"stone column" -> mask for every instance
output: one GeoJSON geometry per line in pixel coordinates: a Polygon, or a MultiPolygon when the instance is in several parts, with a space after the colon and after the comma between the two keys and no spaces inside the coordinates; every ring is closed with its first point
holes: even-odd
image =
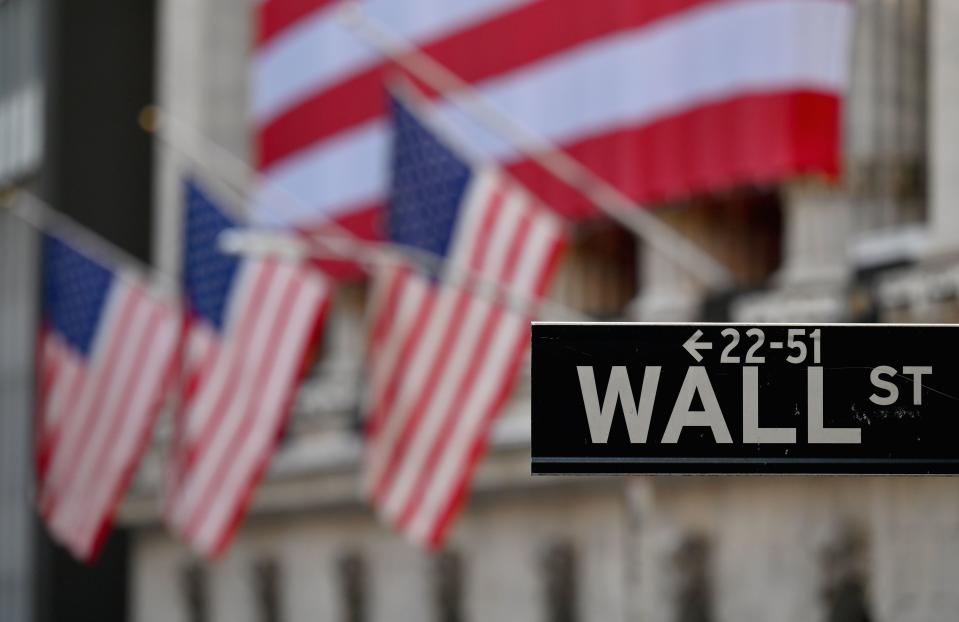
{"type": "Polygon", "coordinates": [[[645,244],[640,243],[637,259],[638,263],[637,271],[640,281],[640,293],[630,305],[629,314],[632,319],[640,321],[691,321],[697,318],[703,290],[690,275],[645,244]]]}
{"type": "Polygon", "coordinates": [[[770,290],[741,297],[732,305],[731,313],[733,321],[756,322],[831,322],[844,320],[848,314],[846,288],[850,273],[850,265],[847,254],[852,233],[849,200],[839,189],[812,181],[787,183],[783,188],[783,257],[781,269],[772,277],[770,290]]]}
{"type": "Polygon", "coordinates": [[[815,283],[820,284],[842,283],[847,279],[849,269],[847,254],[850,235],[850,209],[848,197],[839,189],[815,182],[795,182],[784,186],[783,193],[784,206],[783,259],[782,267],[773,279],[781,286],[796,286],[815,283]]]}
{"type": "Polygon", "coordinates": [[[14,218],[0,213],[0,342],[3,346],[0,350],[0,620],[33,620],[34,594],[36,587],[34,520],[31,504],[33,471],[32,415],[34,394],[33,370],[37,309],[37,237],[33,230],[14,218]]]}
{"type": "MultiPolygon", "coordinates": [[[[156,103],[164,112],[193,127],[201,127],[202,113],[203,49],[205,22],[205,3],[188,0],[159,0],[157,7],[157,32],[156,103]]],[[[159,138],[155,143],[154,177],[153,235],[154,264],[169,274],[178,274],[181,262],[182,194],[182,178],[189,169],[189,162],[159,138]]]]}
{"type": "Polygon", "coordinates": [[[929,59],[929,154],[929,182],[928,223],[931,234],[930,255],[959,253],[959,116],[956,112],[959,105],[959,4],[953,0],[930,0],[928,13],[929,59]]]}

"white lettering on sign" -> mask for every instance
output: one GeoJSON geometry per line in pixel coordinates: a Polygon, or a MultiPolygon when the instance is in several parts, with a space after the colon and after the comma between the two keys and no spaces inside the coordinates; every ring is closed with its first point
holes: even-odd
{"type": "MultiPolygon", "coordinates": [[[[886,365],[881,365],[872,369],[870,373],[870,380],[874,387],[885,392],[884,396],[876,392],[869,396],[869,400],[878,405],[883,406],[891,405],[897,402],[899,398],[899,389],[896,384],[885,378],[891,378],[897,376],[897,370],[893,367],[886,365]]],[[[932,366],[904,366],[901,374],[912,376],[913,390],[912,404],[918,406],[922,404],[922,376],[932,374],[932,366]]]]}
{"type": "Polygon", "coordinates": [[[773,443],[794,444],[796,440],[796,430],[792,428],[762,428],[759,424],[759,394],[758,367],[743,367],[743,443],[773,443]]]}
{"type": "Polygon", "coordinates": [[[587,416],[592,442],[603,444],[607,442],[617,402],[621,403],[627,426],[628,435],[631,443],[646,443],[651,415],[660,375],[660,366],[646,366],[638,407],[635,403],[626,367],[613,365],[605,394],[601,411],[600,407],[593,366],[578,366],[577,370],[587,416]]]}
{"type": "Polygon", "coordinates": [[[689,368],[685,377],[662,439],[662,443],[670,444],[678,442],[680,434],[685,427],[700,426],[710,427],[716,442],[726,444],[732,441],[716,396],[704,367],[695,366],[689,368]],[[694,411],[690,409],[694,396],[698,393],[704,407],[702,411],[694,411]]]}
{"type": "Polygon", "coordinates": [[[899,394],[898,387],[892,382],[883,378],[883,376],[887,376],[892,377],[896,375],[896,369],[890,366],[883,365],[873,368],[870,374],[870,380],[877,389],[887,392],[884,396],[874,392],[870,395],[869,400],[878,405],[885,406],[893,404],[898,400],[899,394]]]}
{"type": "Polygon", "coordinates": [[[807,426],[808,443],[825,444],[861,444],[861,430],[857,428],[826,428],[824,424],[823,401],[824,390],[823,381],[823,367],[810,367],[807,371],[807,426]]]}
{"type": "MultiPolygon", "coordinates": [[[[661,366],[647,366],[644,371],[639,403],[635,402],[626,366],[613,366],[601,404],[593,366],[576,366],[592,443],[607,444],[617,405],[621,404],[630,443],[646,444],[661,373],[661,366]]],[[[716,442],[722,444],[733,443],[726,421],[706,369],[700,365],[688,368],[672,409],[661,443],[675,445],[686,427],[709,427],[716,442]],[[698,395],[703,405],[703,410],[692,410],[693,399],[698,395]]],[[[824,420],[824,392],[823,367],[816,366],[807,368],[807,441],[812,444],[861,444],[861,429],[856,427],[826,427],[824,420]]],[[[796,428],[762,427],[759,420],[759,367],[747,366],[743,368],[742,437],[743,443],[796,444],[796,428]]],[[[923,375],[931,373],[930,367],[908,367],[902,373],[912,375],[917,385],[923,375]]],[[[872,374],[874,381],[878,374],[888,373],[884,368],[872,374]]],[[[915,399],[921,399],[917,392],[915,399]]]]}

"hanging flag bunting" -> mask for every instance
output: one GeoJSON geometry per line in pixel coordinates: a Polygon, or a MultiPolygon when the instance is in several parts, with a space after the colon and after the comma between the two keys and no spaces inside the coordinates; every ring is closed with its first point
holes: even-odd
{"type": "Polygon", "coordinates": [[[42,325],[39,338],[37,443],[38,493],[40,511],[53,536],[81,560],[89,562],[96,558],[110,529],[115,510],[148,443],[153,425],[174,372],[180,324],[179,310],[133,271],[104,265],[64,239],[45,234],[43,241],[43,266],[42,325]]]}
{"type": "Polygon", "coordinates": [[[530,318],[551,277],[564,240],[562,223],[524,190],[495,168],[473,168],[439,141],[401,101],[392,100],[395,136],[390,206],[385,224],[390,241],[443,260],[443,269],[426,272],[412,263],[382,267],[374,279],[371,306],[369,413],[363,478],[365,490],[381,517],[425,548],[438,548],[466,495],[472,473],[483,453],[492,422],[510,394],[529,343],[530,318]],[[526,302],[525,312],[504,305],[496,297],[480,295],[480,289],[453,286],[446,277],[453,271],[465,271],[526,302]]]}
{"type": "Polygon", "coordinates": [[[287,421],[297,387],[318,336],[331,293],[327,278],[302,263],[277,259],[248,259],[222,254],[217,243],[221,233],[237,226],[197,182],[190,180],[185,187],[186,210],[184,284],[188,313],[181,403],[177,417],[165,510],[169,525],[203,555],[214,556],[225,550],[267,465],[287,421]]]}
{"type": "MultiPolygon", "coordinates": [[[[567,152],[640,203],[656,203],[743,184],[775,182],[796,174],[839,174],[840,108],[849,70],[853,4],[850,0],[685,0],[646,2],[631,0],[451,0],[440,3],[430,0],[370,0],[360,3],[363,12],[402,39],[410,41],[475,87],[482,97],[524,127],[567,152]]],[[[338,15],[339,3],[320,0],[266,0],[259,3],[252,94],[258,167],[272,187],[281,187],[297,198],[299,206],[279,209],[265,201],[256,218],[309,227],[330,217],[371,236],[388,190],[389,125],[383,92],[384,77],[396,67],[359,39],[338,15]]],[[[439,114],[464,134],[485,159],[496,161],[552,208],[574,218],[594,216],[596,210],[576,192],[551,177],[513,144],[497,139],[462,114],[452,102],[438,100],[439,114]]]]}

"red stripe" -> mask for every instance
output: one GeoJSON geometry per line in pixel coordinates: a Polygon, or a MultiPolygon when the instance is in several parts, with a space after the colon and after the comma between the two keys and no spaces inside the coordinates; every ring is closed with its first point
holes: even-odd
{"type": "MultiPolygon", "coordinates": [[[[282,353],[278,352],[278,348],[283,339],[287,323],[286,314],[293,308],[301,288],[300,278],[294,275],[286,285],[282,293],[281,301],[272,318],[258,318],[259,322],[270,321],[269,338],[266,342],[265,351],[252,353],[259,364],[254,375],[258,384],[262,384],[282,353]]],[[[229,469],[233,465],[235,456],[228,452],[216,466],[213,475],[202,490],[199,503],[183,528],[184,532],[194,537],[205,522],[215,501],[232,505],[236,500],[223,498],[227,491],[222,488],[229,469]]],[[[241,423],[233,432],[228,446],[235,449],[234,454],[239,452],[249,438],[255,423],[259,417],[276,416],[281,413],[260,410],[264,391],[255,392],[254,397],[245,406],[241,419],[241,423]]],[[[246,486],[241,485],[240,490],[245,490],[246,486]]],[[[278,417],[277,425],[283,419],[278,417]]]]}
{"type": "MultiPolygon", "coordinates": [[[[435,395],[440,378],[447,366],[451,351],[456,342],[456,335],[465,329],[460,322],[473,300],[472,292],[461,288],[456,295],[454,308],[446,325],[441,339],[439,351],[434,355],[426,383],[419,392],[395,444],[390,447],[381,447],[379,451],[386,451],[388,456],[385,467],[374,487],[373,498],[379,502],[388,489],[397,470],[397,465],[404,455],[407,445],[425,413],[431,399],[435,395]]],[[[477,232],[475,245],[469,263],[471,269],[481,272],[487,262],[487,257],[495,226],[502,209],[505,198],[505,185],[501,182],[493,192],[487,204],[483,206],[482,220],[477,232]]],[[[387,405],[391,409],[396,407],[396,403],[392,401],[387,405]]],[[[392,416],[399,416],[394,412],[392,416]]]]}
{"type": "Polygon", "coordinates": [[[493,341],[496,330],[500,325],[503,309],[497,306],[492,309],[483,326],[478,349],[473,356],[463,385],[460,389],[454,402],[445,417],[438,437],[432,445],[426,461],[420,471],[413,489],[397,519],[397,525],[401,530],[406,528],[420,506],[432,480],[436,473],[436,466],[451,437],[461,420],[464,405],[481,370],[486,357],[493,341]]]}
{"type": "Polygon", "coordinates": [[[409,371],[409,360],[420,341],[422,334],[428,326],[430,317],[437,298],[437,292],[430,287],[426,292],[415,317],[414,323],[403,344],[399,355],[394,366],[395,373],[391,373],[388,385],[381,398],[373,407],[368,426],[369,437],[375,446],[381,428],[394,402],[401,380],[405,378],[404,372],[409,371]]]}
{"type": "MultiPolygon", "coordinates": [[[[202,356],[196,361],[189,362],[183,389],[183,397],[184,405],[191,403],[198,390],[209,377],[213,370],[221,351],[221,342],[216,339],[212,339],[202,356]]],[[[195,330],[207,330],[198,323],[195,330]]],[[[203,320],[193,320],[199,322],[203,320]]]]}
{"type": "MultiPolygon", "coordinates": [[[[686,198],[700,193],[717,191],[745,184],[772,184],[794,174],[821,174],[833,180],[840,174],[840,100],[837,96],[811,91],[745,95],[699,107],[644,126],[622,128],[563,146],[567,152],[637,201],[647,205],[686,198]]],[[[507,169],[549,207],[573,220],[596,216],[598,211],[575,190],[559,181],[530,159],[509,164],[507,169]]]]}
{"type": "MultiPolygon", "coordinates": [[[[130,288],[124,298],[120,314],[116,321],[116,329],[109,330],[109,340],[99,376],[87,377],[92,381],[97,381],[92,393],[95,397],[87,410],[81,414],[74,411],[64,414],[70,417],[63,420],[63,441],[58,444],[58,449],[52,460],[52,466],[60,465],[59,471],[55,471],[50,475],[55,478],[60,474],[59,481],[46,481],[41,501],[45,517],[51,515],[59,501],[59,496],[64,488],[65,479],[69,479],[70,471],[77,462],[79,453],[87,446],[90,434],[94,427],[93,422],[101,415],[102,403],[106,393],[106,386],[111,380],[113,371],[116,367],[120,349],[125,342],[133,313],[137,310],[142,294],[139,288],[130,288]],[[60,449],[63,442],[68,444],[60,449]]],[[[78,406],[75,400],[68,403],[72,409],[78,406]]],[[[85,381],[84,388],[88,387],[85,381]]]]}
{"type": "MultiPolygon", "coordinates": [[[[206,423],[195,440],[186,437],[182,438],[186,446],[182,456],[183,460],[182,471],[188,472],[210,444],[225,414],[227,405],[235,393],[243,367],[249,360],[249,353],[251,337],[260,319],[260,309],[263,304],[277,265],[274,261],[265,261],[259,268],[248,301],[244,301],[244,308],[236,332],[231,330],[226,339],[235,344],[239,344],[239,348],[227,348],[223,343],[219,349],[219,357],[229,357],[228,375],[225,383],[217,396],[206,423]]],[[[202,384],[209,381],[208,377],[201,380],[202,384]]],[[[189,426],[188,416],[185,424],[189,426]]]]}
{"type": "MultiPolygon", "coordinates": [[[[40,485],[41,491],[45,483],[46,477],[61,436],[64,420],[61,412],[56,422],[50,421],[53,417],[58,416],[49,411],[49,405],[45,399],[43,416],[45,428],[37,440],[37,454],[36,458],[37,480],[40,485]]],[[[84,385],[86,374],[84,368],[77,368],[76,363],[65,360],[68,355],[65,351],[60,353],[65,359],[64,364],[70,364],[75,371],[69,392],[76,393],[78,388],[84,385]]],[[[65,384],[65,377],[61,376],[58,383],[55,387],[65,384]]],[[[67,401],[68,405],[76,401],[67,401]]]]}
{"type": "MultiPolygon", "coordinates": [[[[91,493],[91,497],[85,497],[88,503],[92,501],[92,487],[106,485],[111,486],[111,491],[106,498],[106,505],[101,508],[84,508],[98,513],[95,519],[96,526],[102,525],[103,516],[110,516],[115,508],[114,500],[119,501],[118,489],[122,492],[123,479],[116,477],[128,469],[127,462],[137,463],[140,455],[134,451],[124,463],[119,474],[110,473],[106,469],[107,463],[117,449],[117,441],[123,426],[123,419],[139,414],[130,409],[134,394],[145,379],[137,377],[125,385],[116,409],[112,414],[112,423],[109,427],[102,451],[96,458],[90,475],[91,479],[84,482],[74,482],[74,486],[83,486],[91,493]]],[[[155,338],[164,318],[164,312],[158,305],[152,305],[153,307],[134,358],[136,369],[145,369],[149,358],[155,347],[155,338]]],[[[147,410],[145,420],[140,423],[141,431],[137,438],[152,428],[152,412],[147,410]]],[[[101,416],[110,416],[105,411],[101,416]]]]}
{"type": "Polygon", "coordinates": [[[258,482],[262,480],[276,446],[279,442],[289,421],[294,401],[300,382],[307,374],[311,360],[309,354],[317,348],[322,335],[326,317],[329,310],[331,297],[328,290],[325,290],[316,312],[314,321],[303,342],[304,346],[298,371],[290,381],[286,397],[281,407],[280,421],[271,447],[261,455],[246,488],[237,500],[232,517],[227,522],[211,552],[211,556],[217,557],[223,554],[228,547],[251,501],[258,482]]]}
{"type": "MultiPolygon", "coordinates": [[[[453,311],[445,328],[439,351],[435,356],[425,385],[420,391],[398,438],[392,446],[379,448],[388,454],[386,465],[374,487],[373,499],[379,503],[388,490],[398,469],[398,464],[404,456],[406,448],[426,411],[430,401],[435,395],[440,378],[446,368],[451,351],[456,341],[455,336],[464,329],[460,321],[469,308],[472,298],[466,291],[461,290],[456,297],[453,311]]],[[[392,409],[398,405],[393,402],[388,406],[392,409]]],[[[394,411],[391,415],[395,417],[399,415],[394,411]]]]}
{"type": "MultiPolygon", "coordinates": [[[[334,217],[332,226],[325,221],[325,217],[321,217],[322,222],[313,224],[309,223],[299,223],[300,231],[308,235],[322,235],[333,227],[341,234],[345,232],[361,240],[379,240],[382,236],[381,218],[382,214],[382,205],[378,202],[373,204],[348,206],[340,213],[334,217]]],[[[326,274],[336,280],[345,281],[353,281],[365,278],[366,270],[363,266],[351,261],[342,261],[324,259],[311,262],[326,274]]]]}
{"type": "MultiPolygon", "coordinates": [[[[559,146],[568,153],[641,204],[648,206],[748,184],[773,184],[797,174],[821,175],[835,181],[840,175],[841,99],[834,95],[813,91],[796,90],[787,92],[744,95],[706,105],[662,119],[650,125],[619,128],[559,146]]],[[[573,221],[597,217],[600,212],[576,190],[555,178],[529,158],[507,163],[505,168],[550,209],[573,221]]],[[[348,208],[341,217],[364,223],[366,235],[383,236],[379,226],[384,204],[376,203],[348,208]]]]}
{"type": "Polygon", "coordinates": [[[386,269],[390,272],[386,277],[387,283],[379,282],[377,286],[387,288],[382,304],[375,310],[377,314],[374,318],[374,325],[371,330],[369,342],[371,351],[380,346],[383,340],[393,327],[398,311],[398,306],[404,283],[409,279],[409,271],[400,267],[386,269]]]}
{"type": "MultiPolygon", "coordinates": [[[[496,304],[490,310],[483,323],[476,349],[470,359],[469,366],[453,402],[444,414],[439,433],[431,445],[427,459],[419,471],[412,493],[408,498],[398,518],[397,523],[401,529],[405,527],[425,495],[430,478],[435,474],[435,467],[442,453],[447,446],[454,431],[461,421],[465,402],[472,390],[477,378],[484,366],[492,364],[486,357],[493,340],[496,329],[501,326],[502,306],[496,304]]],[[[511,282],[527,240],[532,223],[532,215],[528,210],[521,220],[513,236],[498,282],[503,283],[511,282]]]]}
{"type": "Polygon", "coordinates": [[[61,368],[63,356],[61,352],[61,349],[52,336],[50,332],[44,329],[44,335],[40,340],[42,351],[42,356],[39,376],[40,380],[38,387],[40,395],[44,400],[47,398],[56,378],[58,370],[61,368]]]}
{"type": "Polygon", "coordinates": [[[491,427],[512,391],[519,373],[529,341],[528,337],[518,341],[516,350],[504,376],[507,380],[502,385],[475,436],[467,455],[466,465],[445,506],[440,512],[426,543],[428,549],[435,550],[441,545],[452,522],[465,500],[474,471],[485,451],[491,427]]]}
{"type": "MultiPolygon", "coordinates": [[[[578,0],[553,0],[533,3],[422,46],[424,51],[471,84],[512,71],[589,41],[614,33],[644,27],[651,23],[715,0],[690,0],[646,1],[624,0],[593,2],[578,0]],[[509,42],[504,45],[489,45],[490,41],[509,42]]],[[[396,68],[390,63],[383,63],[312,95],[259,128],[257,139],[257,159],[259,168],[264,170],[283,158],[337,133],[383,115],[385,111],[384,76],[396,68]]],[[[437,94],[426,89],[432,98],[437,94]]]]}
{"type": "Polygon", "coordinates": [[[483,217],[478,231],[475,235],[475,245],[469,265],[472,271],[482,273],[487,264],[491,239],[504,204],[508,188],[507,183],[504,179],[498,179],[497,185],[487,202],[482,206],[483,212],[483,217]]]}
{"type": "MultiPolygon", "coordinates": [[[[378,406],[383,402],[391,383],[397,375],[391,373],[388,377],[387,387],[375,403],[371,404],[371,411],[364,423],[364,432],[367,439],[373,439],[382,424],[382,419],[387,415],[387,409],[378,406]]],[[[391,288],[396,288],[400,295],[408,290],[407,284],[411,276],[411,270],[405,268],[385,268],[390,273],[385,277],[391,280],[391,288]]],[[[429,297],[428,293],[414,314],[413,325],[410,330],[416,330],[416,326],[423,311],[423,305],[429,297]]],[[[375,346],[371,342],[368,358],[372,367],[378,355],[375,346]]],[[[397,357],[398,361],[410,342],[406,340],[400,346],[400,351],[397,357]]],[[[382,310],[387,313],[387,307],[382,310]]]]}
{"type": "Polygon", "coordinates": [[[259,5],[256,10],[257,15],[256,24],[256,47],[262,46],[284,30],[312,13],[333,3],[332,0],[267,0],[259,5]]]}
{"type": "Polygon", "coordinates": [[[164,514],[169,515],[175,504],[175,494],[183,483],[194,451],[192,440],[186,437],[188,412],[203,382],[208,379],[220,355],[222,343],[218,340],[212,338],[200,361],[183,361],[184,353],[190,350],[186,341],[192,338],[203,339],[197,336],[201,331],[214,330],[203,325],[198,317],[184,318],[181,335],[181,349],[177,359],[181,366],[179,373],[180,380],[179,393],[179,401],[174,412],[174,426],[167,485],[167,493],[164,499],[164,514]]]}
{"type": "Polygon", "coordinates": [[[179,357],[179,351],[182,346],[182,340],[177,340],[168,364],[166,372],[155,394],[154,402],[149,407],[149,420],[142,428],[133,453],[134,459],[127,462],[114,490],[109,506],[110,510],[104,517],[94,536],[90,556],[90,560],[98,558],[111,528],[116,509],[129,485],[146,450],[152,437],[152,433],[168,390],[172,385],[176,374],[179,357]]]}
{"type": "Polygon", "coordinates": [[[151,305],[144,292],[138,288],[133,288],[137,298],[130,303],[136,313],[148,313],[145,327],[136,332],[126,323],[122,333],[114,338],[120,344],[127,345],[132,341],[138,343],[135,361],[126,371],[134,372],[121,387],[120,400],[112,410],[107,408],[106,398],[118,385],[117,375],[120,369],[120,362],[111,363],[105,377],[109,379],[109,385],[98,387],[98,398],[93,407],[94,418],[86,428],[82,449],[78,452],[62,487],[65,496],[59,498],[52,514],[54,524],[61,513],[67,522],[59,534],[71,543],[76,557],[86,560],[90,558],[85,531],[86,521],[100,522],[100,509],[92,506],[93,494],[97,487],[110,486],[110,480],[101,474],[102,464],[117,451],[116,440],[125,418],[139,416],[140,412],[130,411],[125,397],[141,383],[142,379],[134,371],[142,368],[142,357],[148,350],[144,344],[155,331],[160,311],[155,305],[151,305]],[[83,479],[82,463],[92,455],[93,465],[83,479]],[[99,446],[95,446],[97,435],[104,441],[99,446]],[[98,430],[104,430],[105,437],[98,434],[98,430]]]}
{"type": "MultiPolygon", "coordinates": [[[[506,376],[507,380],[494,401],[487,416],[479,430],[469,451],[465,469],[448,500],[445,508],[441,511],[427,540],[427,547],[435,550],[441,546],[448,530],[466,499],[473,473],[485,451],[492,425],[512,391],[524,358],[529,338],[519,342],[506,376]]],[[[566,244],[566,238],[560,238],[552,245],[552,249],[543,265],[535,291],[539,293],[544,292],[558,264],[559,259],[566,244]]]]}
{"type": "Polygon", "coordinates": [[[35,457],[39,466],[44,448],[52,431],[52,422],[47,411],[51,392],[56,385],[59,374],[64,365],[65,354],[56,342],[50,331],[44,328],[38,341],[38,349],[41,354],[37,357],[39,382],[37,384],[35,395],[34,439],[35,457]]]}
{"type": "MultiPolygon", "coordinates": [[[[50,393],[55,385],[56,371],[62,367],[63,352],[54,345],[52,334],[47,326],[43,326],[40,330],[36,350],[42,353],[53,352],[52,359],[47,370],[44,381],[37,387],[34,398],[35,408],[33,420],[34,432],[34,464],[36,481],[42,486],[44,477],[49,460],[49,449],[52,441],[53,431],[48,410],[50,393]]],[[[37,354],[37,361],[41,360],[43,355],[37,354]]]]}

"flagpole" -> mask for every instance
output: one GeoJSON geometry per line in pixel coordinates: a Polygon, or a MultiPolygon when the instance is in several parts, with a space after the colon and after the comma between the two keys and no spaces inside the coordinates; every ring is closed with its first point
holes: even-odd
{"type": "Polygon", "coordinates": [[[575,188],[602,211],[638,236],[653,249],[709,287],[722,288],[732,286],[735,280],[728,269],[691,240],[657,218],[621,191],[564,151],[526,128],[487,102],[474,87],[411,42],[396,35],[369,17],[355,0],[343,0],[339,9],[342,20],[370,45],[456,104],[488,128],[512,144],[558,179],[575,188]]]}
{"type": "MultiPolygon", "coordinates": [[[[442,274],[445,282],[470,289],[486,299],[524,313],[544,312],[552,318],[573,321],[588,321],[590,316],[545,297],[537,299],[515,293],[499,283],[468,269],[447,264],[444,259],[432,254],[388,243],[363,240],[326,215],[322,215],[322,225],[326,231],[321,234],[296,235],[280,231],[241,229],[225,232],[221,240],[221,248],[236,253],[271,255],[290,258],[307,256],[353,261],[367,271],[376,266],[410,264],[404,257],[413,257],[416,263],[442,274]]],[[[274,198],[290,207],[303,208],[302,202],[204,134],[179,121],[155,105],[144,116],[142,126],[170,147],[227,183],[241,200],[249,198],[249,180],[254,180],[274,198]]]]}
{"type": "Polygon", "coordinates": [[[156,268],[149,265],[100,235],[66,215],[54,209],[31,192],[20,189],[15,189],[6,195],[0,196],[0,205],[10,214],[41,233],[50,233],[74,244],[92,258],[111,267],[131,269],[159,285],[169,294],[175,295],[177,290],[176,279],[156,268]]]}

